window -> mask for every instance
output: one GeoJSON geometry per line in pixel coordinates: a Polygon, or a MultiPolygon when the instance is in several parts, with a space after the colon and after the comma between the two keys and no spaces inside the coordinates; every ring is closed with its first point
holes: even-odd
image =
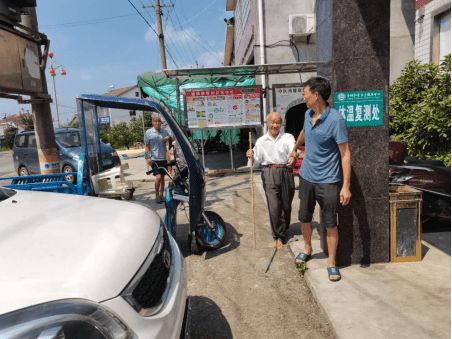
{"type": "Polygon", "coordinates": [[[29,134],[28,137],[28,147],[32,147],[36,148],[37,146],[35,134],[29,134]]]}
{"type": "Polygon", "coordinates": [[[444,59],[445,56],[450,53],[450,38],[451,40],[450,31],[451,16],[450,12],[445,13],[439,17],[439,54],[440,60],[444,59]]]}
{"type": "Polygon", "coordinates": [[[25,141],[26,135],[20,135],[16,137],[15,143],[16,147],[25,147],[25,141]]]}
{"type": "Polygon", "coordinates": [[[434,21],[432,41],[432,62],[439,63],[442,61],[447,54],[451,53],[451,47],[450,43],[451,39],[450,32],[450,21],[451,17],[450,14],[450,10],[448,10],[434,17],[434,21]]]}

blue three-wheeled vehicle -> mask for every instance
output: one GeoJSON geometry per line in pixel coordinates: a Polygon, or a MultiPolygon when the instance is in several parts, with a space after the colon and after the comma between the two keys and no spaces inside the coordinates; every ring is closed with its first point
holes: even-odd
{"type": "MultiPolygon", "coordinates": [[[[99,136],[89,135],[98,130],[98,108],[109,108],[140,111],[150,111],[157,112],[167,123],[185,159],[186,168],[177,170],[174,176],[167,172],[170,182],[166,190],[165,204],[166,212],[164,223],[171,234],[175,237],[176,229],[176,216],[178,205],[182,202],[188,202],[189,208],[189,225],[188,242],[191,246],[193,233],[195,235],[196,243],[201,249],[210,250],[219,248],[224,244],[226,237],[226,229],[224,221],[217,213],[205,210],[205,189],[204,170],[197,155],[186,136],[171,115],[168,108],[163,103],[148,99],[138,99],[91,95],[81,95],[77,100],[81,129],[85,134],[82,139],[87,140],[85,147],[91,174],[99,166],[96,148],[99,136]]],[[[177,160],[172,164],[177,166],[177,160]]]]}

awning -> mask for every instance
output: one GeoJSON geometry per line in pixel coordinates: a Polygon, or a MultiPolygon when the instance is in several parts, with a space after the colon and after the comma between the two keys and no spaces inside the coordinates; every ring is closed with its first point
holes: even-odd
{"type": "Polygon", "coordinates": [[[328,64],[324,62],[300,62],[298,63],[272,64],[256,65],[225,66],[224,67],[208,68],[191,68],[185,69],[163,70],[162,73],[166,75],[167,78],[177,78],[201,76],[203,77],[210,76],[226,76],[230,75],[237,76],[253,76],[265,74],[271,75],[274,74],[302,73],[303,72],[316,72],[318,66],[328,64]]]}

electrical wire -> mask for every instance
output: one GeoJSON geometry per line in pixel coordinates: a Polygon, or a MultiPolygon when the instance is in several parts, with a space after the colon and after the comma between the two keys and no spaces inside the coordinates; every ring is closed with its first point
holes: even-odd
{"type": "MultiPolygon", "coordinates": [[[[193,47],[191,46],[193,45],[186,42],[185,43],[193,61],[193,64],[197,63],[196,62],[196,53],[193,47]]],[[[179,18],[179,17],[176,6],[175,8],[174,6],[174,13],[180,29],[184,32],[184,28],[179,18]]],[[[174,5],[175,7],[175,2],[174,5]]]]}
{"type": "Polygon", "coordinates": [[[130,0],[127,0],[135,10],[142,18],[145,22],[151,29],[156,35],[158,38],[159,34],[157,32],[147,20],[142,14],[130,0]]]}
{"type": "MultiPolygon", "coordinates": [[[[179,43],[180,43],[182,49],[185,56],[186,56],[185,61],[189,61],[190,58],[192,58],[194,64],[195,60],[196,62],[196,58],[194,55],[190,46],[185,40],[186,39],[181,39],[179,43]],[[187,58],[188,56],[188,60],[187,58]]],[[[177,26],[173,19],[173,14],[172,16],[171,12],[168,12],[168,16],[173,27],[177,27],[177,26]]],[[[179,29],[180,29],[182,33],[184,31],[183,27],[179,25],[179,29]]],[[[173,11],[174,12],[175,12],[174,8],[173,11]]]]}
{"type": "Polygon", "coordinates": [[[76,21],[56,24],[50,25],[44,25],[40,28],[45,29],[64,28],[71,27],[75,27],[87,25],[92,25],[105,23],[117,20],[118,19],[128,18],[135,17],[137,13],[133,13],[129,14],[121,15],[118,16],[106,17],[94,19],[76,21]]]}
{"type": "MultiPolygon", "coordinates": [[[[142,18],[145,22],[151,29],[156,35],[158,38],[159,36],[159,34],[157,32],[147,20],[136,7],[130,0],[127,0],[136,11],[142,18]]],[[[168,48],[165,45],[165,50],[168,54],[173,63],[176,67],[176,68],[180,68],[179,67],[173,57],[168,48]]]]}

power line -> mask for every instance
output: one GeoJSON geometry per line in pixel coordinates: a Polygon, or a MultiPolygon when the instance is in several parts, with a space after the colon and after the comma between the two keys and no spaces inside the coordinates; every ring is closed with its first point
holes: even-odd
{"type": "MultiPolygon", "coordinates": [[[[215,54],[218,52],[214,50],[209,46],[210,45],[204,43],[200,38],[193,34],[188,30],[183,30],[183,34],[190,38],[190,37],[194,40],[198,42],[201,47],[202,48],[207,52],[210,54],[215,54]]],[[[215,4],[217,0],[213,0],[209,5],[199,12],[196,15],[191,17],[188,21],[183,14],[182,15],[184,16],[185,20],[184,24],[186,24],[204,12],[215,4]]],[[[178,21],[179,25],[182,30],[182,24],[177,13],[177,11],[175,11],[176,18],[178,21]]],[[[171,3],[174,5],[172,2],[171,3]]]]}
{"type": "Polygon", "coordinates": [[[184,23],[186,24],[192,21],[207,10],[214,5],[217,1],[218,0],[213,0],[211,3],[202,10],[197,13],[196,15],[192,16],[191,16],[189,20],[187,20],[184,15],[185,21],[184,23]]]}
{"type": "MultiPolygon", "coordinates": [[[[190,56],[188,55],[192,54],[193,59],[195,59],[189,48],[187,46],[186,40],[185,42],[184,39],[180,39],[179,42],[182,58],[185,62],[190,59],[190,56]]],[[[168,16],[172,25],[172,27],[176,27],[175,22],[174,24],[173,16],[168,11],[168,16]]],[[[167,34],[167,37],[171,40],[173,44],[177,45],[176,42],[176,40],[171,37],[171,36],[167,34]]]]}
{"type": "Polygon", "coordinates": [[[100,24],[112,21],[119,19],[131,17],[136,16],[135,12],[130,14],[120,15],[118,16],[106,17],[94,19],[85,20],[69,22],[50,25],[44,25],[40,28],[50,29],[54,28],[69,27],[74,27],[86,25],[100,24]]]}
{"type": "MultiPolygon", "coordinates": [[[[183,40],[181,40],[181,45],[187,56],[190,54],[192,59],[193,59],[193,64],[196,60],[196,58],[194,52],[193,54],[193,50],[192,46],[185,41],[183,40]]],[[[173,10],[179,25],[179,29],[180,28],[182,32],[184,29],[182,26],[178,17],[176,9],[175,4],[173,4],[173,10]]],[[[170,20],[174,27],[178,27],[177,26],[173,19],[173,14],[172,16],[170,12],[169,14],[170,20]]]]}
{"type": "MultiPolygon", "coordinates": [[[[127,0],[132,6],[135,10],[142,18],[145,22],[151,29],[156,35],[158,38],[159,36],[159,35],[149,22],[147,20],[136,7],[130,0],[127,0]]],[[[165,45],[165,49],[168,54],[176,67],[178,68],[179,67],[172,56],[168,48],[165,45]]]]}
{"type": "Polygon", "coordinates": [[[156,31],[152,26],[147,20],[136,7],[130,0],[127,0],[135,10],[142,18],[145,22],[151,29],[156,35],[158,38],[158,33],[156,31]]]}

